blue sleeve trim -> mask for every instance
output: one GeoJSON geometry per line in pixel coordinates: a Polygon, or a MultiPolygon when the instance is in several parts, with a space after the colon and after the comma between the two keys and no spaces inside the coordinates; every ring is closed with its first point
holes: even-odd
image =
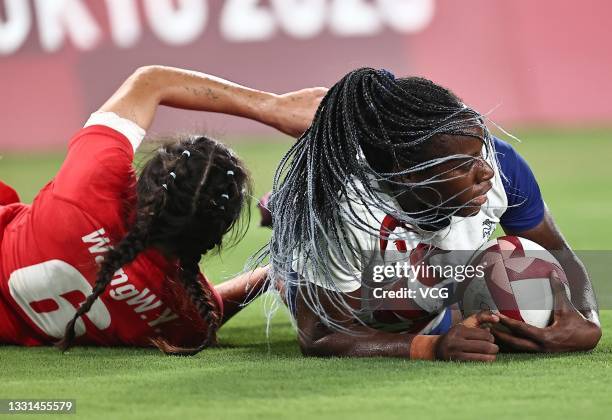
{"type": "Polygon", "coordinates": [[[287,282],[287,289],[286,293],[287,301],[287,305],[290,312],[294,319],[297,319],[297,301],[298,287],[296,281],[298,277],[297,272],[291,271],[288,275],[292,281],[287,282]]]}
{"type": "Polygon", "coordinates": [[[515,232],[520,232],[528,230],[536,226],[543,220],[545,209],[544,204],[539,187],[534,175],[526,161],[517,153],[511,145],[499,139],[493,138],[503,182],[509,206],[500,218],[500,224],[506,229],[515,232]]]}
{"type": "Polygon", "coordinates": [[[426,335],[439,335],[444,334],[448,332],[452,326],[452,311],[448,308],[443,309],[445,312],[442,318],[436,327],[435,327],[426,335]]]}

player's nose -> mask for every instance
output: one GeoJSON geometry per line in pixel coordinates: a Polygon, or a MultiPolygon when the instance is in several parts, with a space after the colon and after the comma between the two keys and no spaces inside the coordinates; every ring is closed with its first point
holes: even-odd
{"type": "Polygon", "coordinates": [[[479,174],[480,182],[485,182],[491,180],[494,176],[494,171],[487,161],[483,159],[481,162],[479,174]]]}

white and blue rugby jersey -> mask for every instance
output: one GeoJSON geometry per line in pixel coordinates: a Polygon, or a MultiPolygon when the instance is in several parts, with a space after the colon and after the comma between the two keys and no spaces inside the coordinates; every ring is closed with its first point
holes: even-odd
{"type": "MultiPolygon", "coordinates": [[[[390,235],[385,247],[387,251],[397,250],[396,242],[400,237],[408,252],[421,243],[431,245],[442,250],[476,250],[489,240],[498,224],[509,231],[520,232],[533,228],[543,220],[545,207],[538,184],[526,161],[507,143],[494,137],[497,159],[497,163],[490,156],[487,160],[496,173],[491,180],[492,188],[487,194],[487,201],[476,215],[469,217],[454,216],[449,226],[437,232],[426,232],[418,229],[407,231],[400,226],[390,235]]],[[[299,259],[294,268],[301,278],[325,288],[345,292],[351,292],[360,288],[362,268],[360,258],[361,253],[382,251],[380,237],[361,230],[347,223],[346,228],[353,247],[360,255],[347,256],[349,264],[331,253],[330,268],[334,284],[332,288],[307,266],[300,266],[299,259]]],[[[371,212],[364,210],[358,215],[371,226],[382,226],[387,215],[381,211],[375,210],[371,212]]],[[[380,194],[380,198],[399,209],[397,202],[388,195],[380,194]]],[[[429,311],[440,310],[439,302],[432,302],[424,307],[429,311]]],[[[463,264],[468,263],[455,261],[448,263],[463,264]]],[[[353,204],[353,210],[358,211],[353,204]]]]}
{"type": "MultiPolygon", "coordinates": [[[[504,229],[514,232],[526,231],[536,226],[543,220],[545,207],[538,184],[526,161],[507,143],[499,139],[493,138],[497,160],[490,156],[486,159],[494,170],[491,189],[487,194],[487,201],[476,215],[469,217],[453,217],[449,226],[436,232],[428,232],[415,228],[408,230],[400,226],[391,226],[393,231],[386,241],[381,241],[381,235],[373,235],[347,223],[345,227],[352,250],[348,247],[343,250],[347,261],[330,250],[329,269],[332,279],[323,279],[322,273],[314,273],[309,264],[302,265],[299,256],[293,266],[301,281],[313,283],[326,289],[348,293],[358,290],[362,284],[362,255],[389,254],[389,251],[399,251],[406,256],[420,244],[443,250],[477,250],[487,242],[499,223],[504,229]]],[[[447,303],[445,298],[419,297],[414,302],[425,316],[417,320],[405,320],[403,331],[424,334],[442,334],[451,326],[450,311],[445,310],[447,303]]],[[[390,228],[387,223],[390,216],[379,210],[358,209],[353,203],[352,208],[370,227],[390,228]]],[[[457,261],[458,258],[465,258],[468,253],[441,253],[436,258],[436,264],[445,265],[465,264],[469,261],[457,261]]],[[[381,193],[379,198],[399,210],[399,206],[393,198],[381,193]]],[[[455,279],[447,279],[433,286],[439,288],[447,287],[455,279]]],[[[372,318],[372,326],[377,327],[378,321],[372,318]]],[[[295,293],[291,293],[291,300],[295,299],[295,293]]],[[[423,286],[417,281],[415,287],[423,286]]]]}

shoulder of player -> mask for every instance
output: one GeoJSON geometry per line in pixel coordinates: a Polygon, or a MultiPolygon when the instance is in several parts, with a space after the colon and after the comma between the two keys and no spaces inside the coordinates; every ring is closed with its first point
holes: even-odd
{"type": "Polygon", "coordinates": [[[42,243],[53,243],[57,246],[49,248],[58,250],[64,248],[66,243],[80,244],[90,249],[98,249],[106,253],[105,243],[117,243],[125,234],[129,217],[127,219],[124,210],[126,206],[122,203],[115,204],[111,201],[105,201],[74,198],[68,195],[58,194],[53,190],[52,182],[38,194],[32,205],[33,211],[29,212],[28,226],[36,237],[36,241],[42,243]]]}
{"type": "Polygon", "coordinates": [[[527,164],[525,160],[510,143],[504,141],[494,136],[493,141],[495,149],[496,158],[499,168],[504,175],[512,175],[520,167],[527,164]]]}
{"type": "Polygon", "coordinates": [[[74,134],[69,143],[68,148],[68,153],[77,153],[85,159],[92,160],[94,159],[99,160],[107,157],[111,158],[121,156],[125,156],[126,161],[132,162],[134,155],[134,151],[128,139],[121,133],[109,127],[98,125],[82,128],[74,134]]]}
{"type": "Polygon", "coordinates": [[[87,141],[89,147],[93,147],[100,150],[112,148],[117,148],[125,152],[131,159],[146,134],[143,129],[133,122],[125,118],[120,117],[112,112],[94,112],[90,117],[82,128],[75,134],[70,142],[69,149],[76,145],[87,141]]]}

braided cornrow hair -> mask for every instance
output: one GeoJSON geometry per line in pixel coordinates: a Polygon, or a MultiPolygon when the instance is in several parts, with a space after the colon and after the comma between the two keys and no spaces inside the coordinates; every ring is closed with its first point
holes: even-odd
{"type": "Polygon", "coordinates": [[[56,344],[62,351],[69,348],[75,336],[75,324],[79,317],[87,313],[96,300],[106,289],[117,270],[135,260],[139,253],[150,247],[157,247],[167,254],[177,257],[180,264],[179,280],[198,313],[207,326],[207,337],[197,348],[186,348],[173,345],[158,337],[151,341],[166,354],[181,355],[192,355],[216,343],[216,332],[220,324],[220,314],[211,289],[199,281],[199,262],[203,254],[215,248],[220,249],[225,234],[234,231],[230,243],[240,240],[248,225],[251,190],[250,178],[244,164],[223,144],[203,136],[194,137],[170,142],[160,148],[144,166],[137,183],[138,201],[134,221],[126,235],[111,249],[106,253],[99,269],[93,290],[67,325],[64,338],[56,344]],[[246,206],[247,212],[246,223],[241,224],[241,213],[246,206]]]}
{"type": "Polygon", "coordinates": [[[361,68],[349,73],[330,89],[318,108],[311,126],[283,158],[276,172],[269,204],[273,221],[273,234],[267,252],[259,257],[270,256],[272,271],[270,278],[284,278],[287,294],[299,285],[306,303],[327,325],[348,331],[328,315],[321,304],[313,283],[300,281],[301,276],[314,276],[324,288],[338,293],[329,293],[328,299],[338,308],[358,319],[358,315],[345,300],[333,279],[329,266],[333,263],[350,267],[350,262],[360,252],[346,227],[350,225],[378,238],[380,226],[371,221],[374,214],[388,214],[407,226],[449,226],[453,215],[461,208],[452,207],[447,200],[422,211],[409,213],[380,198],[380,192],[393,196],[418,187],[434,189],[438,178],[434,177],[421,182],[408,182],[404,176],[449,161],[464,161],[475,157],[458,154],[427,160],[426,153],[441,135],[478,136],[490,153],[493,145],[482,115],[465,105],[450,91],[426,79],[415,77],[396,79],[389,71],[361,68]]]}

